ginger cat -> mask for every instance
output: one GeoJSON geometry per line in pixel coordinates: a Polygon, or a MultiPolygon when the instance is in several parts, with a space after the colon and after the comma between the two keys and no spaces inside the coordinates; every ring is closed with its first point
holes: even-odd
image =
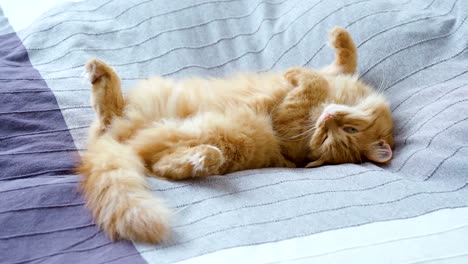
{"type": "Polygon", "coordinates": [[[123,97],[118,76],[111,68],[101,61],[94,59],[87,63],[86,68],[92,84],[93,104],[97,117],[90,130],[88,149],[84,155],[79,170],[84,176],[82,187],[88,207],[92,210],[95,221],[113,239],[125,239],[153,243],[161,242],[167,238],[169,233],[169,211],[147,188],[145,174],[175,180],[230,173],[235,171],[267,167],[313,167],[325,164],[356,163],[368,160],[383,164],[391,159],[393,142],[392,134],[393,126],[389,105],[383,96],[353,76],[357,66],[356,48],[350,34],[344,28],[336,27],[330,33],[330,41],[335,50],[335,62],[319,71],[297,67],[281,73],[239,75],[229,79],[201,79],[175,80],[157,77],[143,81],[123,97]]]}

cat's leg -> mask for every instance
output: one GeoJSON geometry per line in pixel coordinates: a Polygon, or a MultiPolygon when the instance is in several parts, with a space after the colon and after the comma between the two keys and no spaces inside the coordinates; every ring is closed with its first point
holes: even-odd
{"type": "Polygon", "coordinates": [[[169,120],[163,123],[156,124],[152,127],[146,128],[140,131],[131,139],[127,142],[138,154],[144,161],[148,170],[152,172],[156,176],[174,180],[178,180],[220,174],[220,168],[224,164],[225,160],[223,153],[218,147],[210,143],[208,139],[203,139],[203,129],[198,127],[198,123],[181,122],[173,120],[169,120]]]}
{"type": "Polygon", "coordinates": [[[125,103],[121,89],[120,79],[113,69],[103,62],[97,59],[91,59],[87,63],[85,68],[92,86],[92,105],[98,117],[99,124],[103,130],[111,124],[113,118],[117,116],[122,116],[125,103]]]}
{"type": "Polygon", "coordinates": [[[260,115],[249,108],[240,108],[233,112],[217,113],[213,112],[201,113],[184,120],[175,119],[153,124],[153,126],[141,130],[128,142],[144,161],[148,170],[152,171],[154,175],[170,179],[177,180],[221,174],[242,170],[265,167],[295,167],[292,163],[286,160],[281,154],[274,131],[272,130],[270,117],[260,115]]]}
{"type": "Polygon", "coordinates": [[[329,34],[329,41],[330,45],[334,47],[335,51],[335,58],[334,62],[321,70],[321,72],[329,74],[353,74],[356,72],[357,64],[357,50],[353,40],[349,32],[345,29],[337,26],[332,29],[329,34]]]}
{"type": "Polygon", "coordinates": [[[194,147],[180,147],[173,150],[165,155],[152,165],[152,170],[157,176],[173,180],[179,180],[220,174],[220,168],[225,162],[224,157],[220,149],[215,146],[206,144],[202,144],[194,147]]]}
{"type": "Polygon", "coordinates": [[[303,86],[305,85],[309,87],[311,82],[324,80],[324,78],[316,71],[315,70],[303,67],[293,67],[289,69],[283,74],[283,75],[286,80],[292,85],[296,87],[301,85],[303,86]]]}
{"type": "Polygon", "coordinates": [[[305,161],[306,157],[302,157],[302,150],[305,143],[303,142],[313,133],[314,127],[309,117],[320,114],[320,105],[328,97],[329,91],[328,81],[318,72],[304,68],[299,67],[297,68],[292,68],[284,74],[285,79],[289,81],[295,88],[288,93],[283,100],[276,107],[272,114],[273,126],[278,135],[281,140],[281,151],[289,160],[293,160],[295,163],[299,164],[305,161]]]}

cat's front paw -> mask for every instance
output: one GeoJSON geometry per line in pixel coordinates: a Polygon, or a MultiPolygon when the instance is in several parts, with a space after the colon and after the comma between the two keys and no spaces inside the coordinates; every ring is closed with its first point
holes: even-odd
{"type": "Polygon", "coordinates": [[[296,86],[307,85],[312,82],[322,82],[322,83],[326,80],[322,78],[320,74],[312,69],[309,69],[301,67],[295,67],[290,69],[284,73],[284,77],[291,85],[296,86]]]}
{"type": "Polygon", "coordinates": [[[352,38],[349,32],[345,29],[339,26],[335,26],[329,33],[329,42],[334,48],[339,49],[349,49],[353,47],[354,46],[352,38]]]}
{"type": "Polygon", "coordinates": [[[306,74],[307,69],[300,67],[295,67],[291,68],[284,73],[284,77],[291,85],[296,86],[297,86],[300,80],[302,75],[306,74]]]}

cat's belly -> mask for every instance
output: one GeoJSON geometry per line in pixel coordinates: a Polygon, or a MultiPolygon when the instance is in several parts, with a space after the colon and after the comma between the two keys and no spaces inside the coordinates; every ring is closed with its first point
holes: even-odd
{"type": "Polygon", "coordinates": [[[132,109],[138,112],[148,120],[159,120],[165,118],[185,118],[193,115],[199,112],[224,112],[227,110],[236,110],[240,107],[248,107],[260,113],[269,112],[285,95],[292,87],[284,79],[281,74],[255,74],[251,75],[243,75],[229,79],[192,79],[177,81],[159,78],[152,78],[141,83],[130,91],[127,97],[127,108],[132,109]]]}

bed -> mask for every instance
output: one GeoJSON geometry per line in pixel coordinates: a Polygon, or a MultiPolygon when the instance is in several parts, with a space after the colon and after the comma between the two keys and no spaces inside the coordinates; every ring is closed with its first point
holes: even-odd
{"type": "Polygon", "coordinates": [[[0,1],[0,263],[356,263],[468,263],[468,2],[460,0],[191,0],[153,0],[25,1],[0,1]],[[194,75],[221,76],[238,71],[282,70],[297,65],[320,68],[332,60],[332,51],[326,44],[328,30],[337,24],[346,27],[353,35],[359,50],[359,75],[365,81],[383,90],[390,101],[394,115],[396,144],[393,161],[386,167],[368,163],[328,166],[312,169],[260,169],[207,178],[199,181],[171,182],[150,178],[151,189],[175,211],[172,240],[162,245],[148,245],[126,241],[112,242],[95,225],[77,187],[80,180],[73,168],[85,146],[86,131],[93,117],[89,101],[91,87],[82,79],[83,65],[89,57],[97,57],[106,61],[120,73],[125,91],[137,81],[156,74],[178,78],[194,75]]]}

